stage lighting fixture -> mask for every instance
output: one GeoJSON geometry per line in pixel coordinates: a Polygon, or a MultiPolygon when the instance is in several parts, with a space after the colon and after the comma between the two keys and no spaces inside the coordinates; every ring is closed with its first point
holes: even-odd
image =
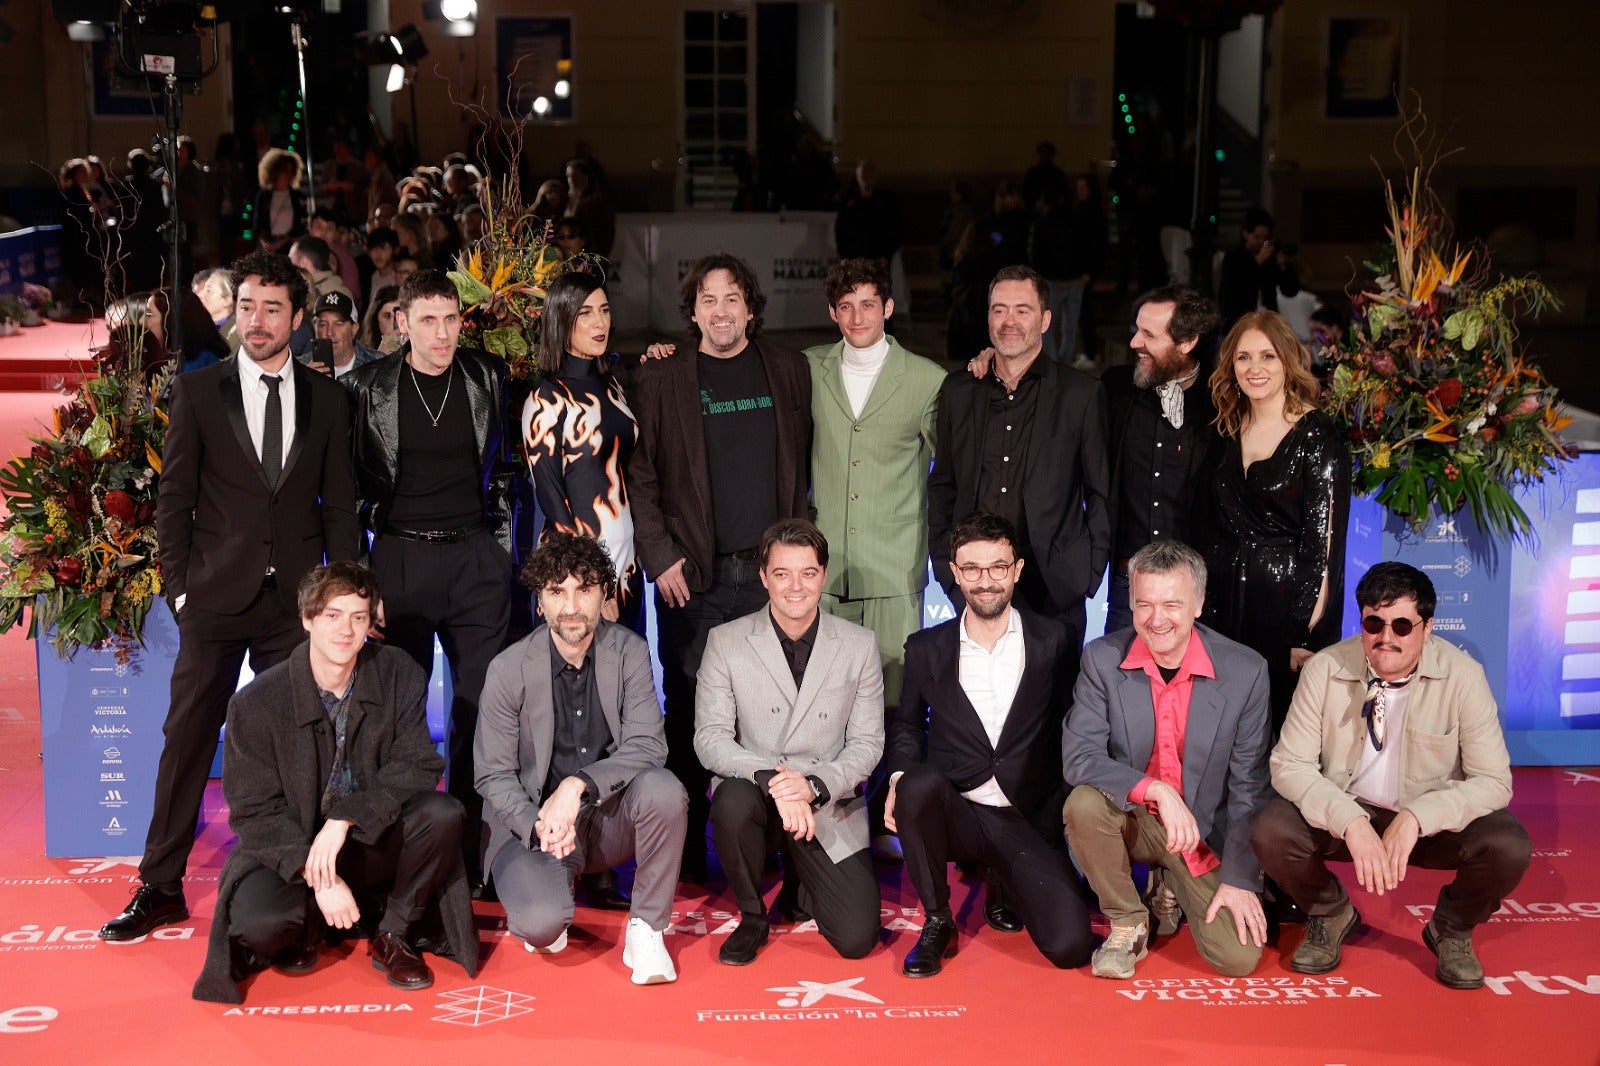
{"type": "Polygon", "coordinates": [[[424,0],[421,8],[425,20],[441,23],[440,30],[444,36],[461,38],[474,36],[477,28],[478,5],[476,0],[424,0]]]}
{"type": "Polygon", "coordinates": [[[571,91],[571,86],[569,81],[563,78],[556,81],[553,87],[553,91],[556,97],[563,99],[569,98],[571,91]]]}
{"type": "Polygon", "coordinates": [[[400,54],[403,62],[409,65],[415,65],[428,55],[428,48],[415,24],[408,24],[393,34],[391,38],[400,54]]]}
{"type": "Polygon", "coordinates": [[[532,107],[534,113],[540,117],[543,117],[549,113],[552,105],[548,97],[540,94],[533,102],[532,107]]]}
{"type": "Polygon", "coordinates": [[[69,40],[87,43],[101,41],[106,38],[105,26],[94,22],[84,21],[76,21],[68,24],[66,28],[69,40]]]}
{"type": "Polygon", "coordinates": [[[440,7],[443,17],[451,21],[477,20],[478,6],[475,0],[441,0],[440,7]]]}

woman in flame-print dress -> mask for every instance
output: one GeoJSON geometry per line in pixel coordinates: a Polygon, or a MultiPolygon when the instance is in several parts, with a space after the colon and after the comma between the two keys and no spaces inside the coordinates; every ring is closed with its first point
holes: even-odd
{"type": "Polygon", "coordinates": [[[618,574],[617,596],[604,608],[605,616],[643,634],[643,575],[635,557],[633,525],[623,474],[637,438],[637,425],[619,382],[608,366],[611,317],[606,292],[599,277],[577,272],[560,275],[548,288],[538,360],[541,377],[521,416],[524,447],[539,507],[547,525],[570,533],[593,536],[605,546],[618,574]]]}

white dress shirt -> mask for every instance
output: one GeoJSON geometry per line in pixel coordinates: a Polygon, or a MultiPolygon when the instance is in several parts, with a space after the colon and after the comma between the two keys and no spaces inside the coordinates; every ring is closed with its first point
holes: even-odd
{"type": "MultiPolygon", "coordinates": [[[[967,627],[968,611],[963,611],[959,629],[959,654],[958,675],[961,686],[976,711],[991,745],[997,745],[1016,694],[1025,665],[1025,654],[1019,613],[1008,606],[1007,629],[996,642],[992,651],[986,649],[969,635],[967,627]]],[[[1009,807],[1013,805],[992,775],[987,781],[962,794],[967,800],[995,807],[1009,807]]]]}
{"type": "Polygon", "coordinates": [[[882,337],[876,344],[864,349],[857,349],[845,341],[841,366],[842,381],[854,416],[859,418],[870,396],[876,380],[885,364],[889,350],[888,337],[882,337]]]}
{"type": "MultiPolygon", "coordinates": [[[[1399,752],[1412,684],[1386,690],[1385,731],[1384,749],[1380,751],[1375,750],[1368,733],[1364,744],[1362,755],[1348,788],[1352,795],[1372,805],[1391,811],[1399,811],[1401,764],[1399,752]]],[[[1361,719],[1362,731],[1367,732],[1366,720],[1361,719]]]]}
{"type": "MultiPolygon", "coordinates": [[[[237,362],[247,426],[258,459],[262,458],[262,451],[266,406],[269,389],[263,380],[264,372],[256,361],[241,351],[237,358],[237,362]]],[[[294,436],[296,395],[292,359],[277,372],[282,381],[278,388],[282,410],[282,438],[283,454],[280,469],[286,464],[294,436]]]]}

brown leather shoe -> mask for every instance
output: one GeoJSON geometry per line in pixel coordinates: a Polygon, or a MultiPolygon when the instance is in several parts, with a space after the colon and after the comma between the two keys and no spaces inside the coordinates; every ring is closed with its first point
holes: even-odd
{"type": "Polygon", "coordinates": [[[433,982],[433,975],[420,956],[399,935],[389,932],[381,932],[371,941],[370,948],[372,964],[375,969],[385,973],[390,984],[401,989],[416,990],[429,987],[433,982]]]}

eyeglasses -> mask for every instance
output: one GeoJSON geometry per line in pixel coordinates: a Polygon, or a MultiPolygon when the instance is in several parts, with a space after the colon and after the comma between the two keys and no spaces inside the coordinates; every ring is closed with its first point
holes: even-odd
{"type": "Polygon", "coordinates": [[[1396,638],[1403,639],[1409,636],[1413,630],[1424,623],[1420,620],[1413,621],[1405,618],[1399,618],[1387,621],[1376,615],[1367,615],[1362,620],[1362,628],[1368,634],[1376,636],[1382,634],[1386,628],[1391,629],[1396,638]]]}
{"type": "Polygon", "coordinates": [[[993,580],[1002,580],[1008,575],[1015,564],[1014,560],[1006,562],[982,566],[975,564],[964,564],[956,566],[956,571],[963,580],[970,582],[976,582],[986,575],[993,580]]]}

